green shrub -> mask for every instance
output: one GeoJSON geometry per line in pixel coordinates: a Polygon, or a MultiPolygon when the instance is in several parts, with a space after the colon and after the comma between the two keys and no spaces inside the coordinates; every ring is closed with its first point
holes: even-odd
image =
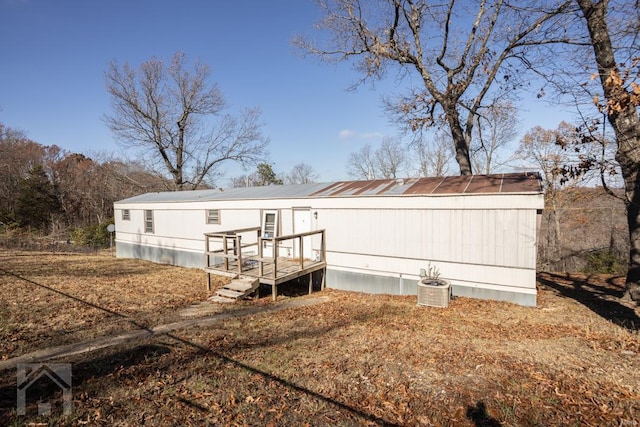
{"type": "Polygon", "coordinates": [[[110,239],[110,234],[107,230],[107,226],[113,222],[109,221],[96,225],[75,228],[72,233],[71,237],[75,244],[79,245],[95,247],[105,247],[109,245],[110,239]]]}
{"type": "Polygon", "coordinates": [[[596,250],[586,254],[586,260],[587,264],[584,270],[585,273],[612,274],[624,274],[626,270],[626,262],[617,254],[609,250],[596,250]]]}

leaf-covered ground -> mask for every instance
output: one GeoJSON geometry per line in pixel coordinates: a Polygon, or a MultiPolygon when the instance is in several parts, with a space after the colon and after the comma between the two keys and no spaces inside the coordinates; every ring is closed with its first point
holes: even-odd
{"type": "MultiPolygon", "coordinates": [[[[0,371],[0,425],[36,422],[75,425],[309,425],[313,426],[360,425],[539,426],[555,425],[640,426],[640,325],[638,308],[620,302],[621,278],[540,274],[538,308],[528,308],[506,303],[456,298],[447,309],[416,307],[416,297],[396,297],[324,290],[327,301],[316,305],[223,320],[212,327],[199,327],[57,361],[73,364],[73,411],[70,417],[61,417],[55,406],[50,417],[37,417],[36,402],[29,402],[27,416],[16,414],[16,370],[0,371]]],[[[33,349],[176,319],[176,309],[205,298],[203,272],[102,256],[0,254],[2,355],[12,357],[33,349]],[[78,315],[62,315],[71,306],[78,315]],[[85,307],[88,301],[102,309],[85,307]]],[[[271,305],[270,296],[220,309],[231,310],[250,305],[271,305]]],[[[284,289],[279,301],[289,298],[297,289],[284,289]]],[[[44,385],[33,390],[34,394],[52,392],[44,385]]],[[[60,402],[59,394],[48,398],[60,402]]]]}
{"type": "Polygon", "coordinates": [[[207,297],[205,275],[201,270],[172,267],[134,260],[115,259],[108,253],[96,255],[57,254],[0,250],[0,278],[2,297],[0,301],[0,360],[19,355],[45,345],[49,346],[72,343],[97,336],[151,326],[175,316],[176,309],[204,299],[207,297]]]}

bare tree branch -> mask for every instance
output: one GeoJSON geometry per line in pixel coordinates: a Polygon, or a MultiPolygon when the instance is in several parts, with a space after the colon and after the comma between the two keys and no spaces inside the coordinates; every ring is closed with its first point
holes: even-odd
{"type": "Polygon", "coordinates": [[[383,77],[388,69],[394,66],[409,76],[413,73],[420,83],[411,89],[409,95],[399,97],[396,103],[387,101],[386,107],[398,123],[414,132],[423,127],[444,125],[449,128],[461,175],[472,173],[470,150],[476,116],[491,92],[493,99],[501,98],[499,91],[509,91],[494,82],[507,61],[517,60],[530,43],[544,39],[543,35],[560,22],[559,15],[570,5],[572,0],[553,1],[550,7],[543,7],[534,1],[520,2],[527,6],[526,14],[521,5],[513,8],[502,0],[482,0],[476,3],[449,1],[436,3],[420,0],[383,0],[376,2],[364,2],[360,0],[319,0],[326,15],[318,26],[333,36],[323,46],[299,37],[295,42],[305,52],[326,60],[345,61],[353,59],[355,67],[362,75],[360,82],[383,77]],[[473,16],[472,23],[464,17],[473,16]]]}
{"type": "Polygon", "coordinates": [[[152,58],[135,70],[127,64],[121,67],[114,62],[110,63],[105,77],[113,108],[112,114],[105,117],[106,124],[123,145],[134,147],[162,164],[162,169],[171,175],[175,190],[196,188],[216,175],[216,168],[225,161],[234,161],[243,164],[256,164],[265,157],[268,140],[261,134],[260,113],[259,109],[247,109],[238,117],[223,113],[226,108],[225,100],[217,85],[208,83],[210,75],[209,67],[196,61],[190,69],[184,54],[176,53],[167,67],[160,59],[152,58]]]}

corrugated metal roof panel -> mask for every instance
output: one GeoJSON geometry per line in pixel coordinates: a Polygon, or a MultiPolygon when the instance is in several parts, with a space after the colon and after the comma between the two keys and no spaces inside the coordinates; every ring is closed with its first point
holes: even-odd
{"type": "Polygon", "coordinates": [[[331,197],[379,195],[403,195],[408,187],[418,180],[415,178],[410,179],[391,179],[364,181],[343,181],[334,183],[327,185],[321,190],[309,195],[311,197],[331,197]]]}
{"type": "Polygon", "coordinates": [[[459,194],[464,193],[472,177],[473,176],[446,176],[442,181],[430,194],[459,194]]]}
{"type": "Polygon", "coordinates": [[[395,185],[395,181],[383,180],[374,180],[367,182],[361,183],[360,189],[352,194],[357,195],[370,195],[385,194],[389,189],[395,185]]]}
{"type": "Polygon", "coordinates": [[[444,181],[444,177],[437,177],[435,178],[421,178],[416,181],[411,187],[406,190],[403,194],[430,194],[444,181]]]}
{"type": "Polygon", "coordinates": [[[493,175],[489,176],[485,175],[475,175],[467,187],[465,192],[466,194],[485,193],[495,193],[500,192],[502,180],[502,175],[493,175]]]}
{"type": "Polygon", "coordinates": [[[343,182],[337,182],[329,184],[325,184],[322,188],[315,192],[310,194],[309,196],[312,197],[325,197],[329,195],[333,192],[338,188],[342,186],[343,182]]]}
{"type": "Polygon", "coordinates": [[[358,194],[363,187],[367,185],[372,181],[351,181],[349,182],[342,182],[340,186],[336,190],[332,192],[329,196],[338,196],[351,195],[358,194]]]}
{"type": "Polygon", "coordinates": [[[310,183],[306,184],[272,185],[266,186],[233,188],[222,190],[221,196],[215,199],[259,199],[294,198],[307,197],[312,193],[326,186],[326,184],[310,183]]]}
{"type": "Polygon", "coordinates": [[[176,191],[156,192],[146,193],[119,201],[120,202],[134,203],[143,202],[156,202],[160,201],[167,202],[195,201],[202,200],[208,200],[214,197],[222,191],[218,189],[208,189],[206,190],[176,191]]]}
{"type": "Polygon", "coordinates": [[[408,189],[416,183],[420,179],[416,178],[408,178],[404,179],[397,179],[391,183],[382,191],[378,194],[385,195],[400,195],[405,194],[408,189]]]}
{"type": "Polygon", "coordinates": [[[509,174],[504,174],[501,187],[501,193],[520,192],[542,192],[542,185],[539,174],[535,173],[513,173],[509,174]]]}
{"type": "Polygon", "coordinates": [[[512,173],[510,174],[438,177],[376,180],[366,181],[343,181],[331,183],[318,183],[291,185],[278,185],[259,187],[254,187],[173,192],[147,193],[117,202],[119,203],[200,201],[300,198],[379,196],[469,194],[508,193],[542,193],[542,188],[539,174],[523,173],[512,173]]]}

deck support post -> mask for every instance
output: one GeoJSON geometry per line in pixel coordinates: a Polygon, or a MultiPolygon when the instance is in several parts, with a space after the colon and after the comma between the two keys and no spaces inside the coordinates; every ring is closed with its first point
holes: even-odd
{"type": "Polygon", "coordinates": [[[238,271],[238,275],[241,275],[243,271],[242,270],[242,253],[241,236],[237,235],[234,240],[234,254],[237,258],[236,257],[238,271]]]}
{"type": "Polygon", "coordinates": [[[272,300],[275,301],[276,301],[277,297],[277,285],[275,284],[273,285],[272,286],[272,300]]]}
{"type": "MultiPolygon", "coordinates": [[[[278,248],[279,242],[276,242],[276,238],[272,238],[271,241],[272,247],[273,265],[273,269],[272,276],[274,280],[277,278],[277,273],[278,257],[279,253],[278,248]]],[[[275,296],[274,299],[275,301],[275,296]]]]}
{"type": "Polygon", "coordinates": [[[211,292],[211,275],[208,271],[207,274],[207,291],[211,292]]]}
{"type": "Polygon", "coordinates": [[[257,238],[258,244],[258,249],[259,265],[258,276],[261,277],[264,275],[264,270],[263,249],[263,239],[258,234],[258,240],[257,238]]]}
{"type": "Polygon", "coordinates": [[[224,262],[224,267],[225,271],[228,271],[229,267],[229,261],[227,256],[228,252],[228,249],[227,236],[223,236],[222,240],[223,246],[224,262]]]}
{"type": "Polygon", "coordinates": [[[299,254],[300,268],[301,270],[304,269],[304,258],[303,253],[304,255],[303,240],[303,236],[300,236],[298,237],[299,241],[299,254]]]}
{"type": "Polygon", "coordinates": [[[309,275],[309,295],[311,295],[313,290],[313,272],[310,272],[309,275]]]}

